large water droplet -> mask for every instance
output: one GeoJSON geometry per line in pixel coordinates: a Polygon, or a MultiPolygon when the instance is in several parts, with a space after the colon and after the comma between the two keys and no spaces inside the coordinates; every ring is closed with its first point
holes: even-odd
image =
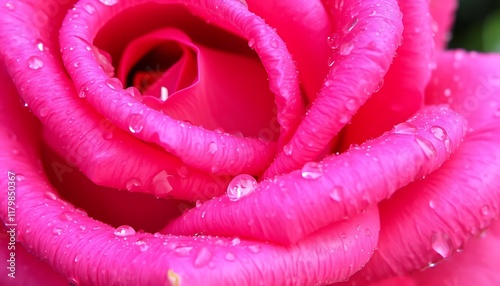
{"type": "Polygon", "coordinates": [[[142,182],[138,179],[136,178],[132,178],[132,179],[128,181],[126,185],[126,189],[130,191],[130,190],[134,190],[142,186],[142,182]]]}
{"type": "Polygon", "coordinates": [[[227,252],[225,256],[225,258],[227,261],[231,261],[231,262],[236,260],[236,258],[235,254],[234,254],[231,252],[227,252]]]}
{"type": "Polygon", "coordinates": [[[434,251],[444,258],[446,258],[450,255],[451,251],[450,245],[449,244],[447,234],[435,233],[432,235],[431,242],[431,246],[434,251]]]}
{"type": "Polygon", "coordinates": [[[447,131],[442,128],[438,126],[432,126],[430,130],[431,130],[431,132],[438,140],[443,141],[446,139],[447,139],[447,131]]]}
{"type": "Polygon", "coordinates": [[[416,134],[417,132],[417,127],[412,124],[404,122],[399,124],[394,127],[394,133],[399,134],[416,134]]]}
{"type": "Polygon", "coordinates": [[[126,89],[125,90],[126,93],[135,98],[141,99],[142,95],[139,90],[135,87],[131,86],[126,89]]]}
{"type": "Polygon", "coordinates": [[[144,127],[144,119],[142,115],[138,114],[130,114],[127,119],[127,123],[129,127],[130,132],[134,133],[138,133],[142,131],[144,127]]]}
{"type": "Polygon", "coordinates": [[[349,24],[345,26],[344,27],[342,31],[345,33],[348,33],[353,30],[353,29],[356,25],[358,22],[358,18],[353,18],[349,24]]]}
{"type": "Polygon", "coordinates": [[[434,146],[433,145],[430,141],[422,137],[417,137],[416,140],[417,143],[420,147],[424,153],[426,157],[431,157],[436,155],[436,151],[434,146]]]}
{"type": "Polygon", "coordinates": [[[89,89],[87,86],[82,86],[78,95],[80,99],[81,98],[85,98],[87,96],[89,89]]]}
{"type": "Polygon", "coordinates": [[[209,145],[209,152],[210,154],[214,154],[216,153],[218,149],[217,144],[216,142],[211,142],[209,145]]]}
{"type": "Polygon", "coordinates": [[[309,179],[314,180],[312,179],[317,179],[323,175],[323,171],[321,165],[316,162],[309,162],[305,164],[304,165],[301,171],[301,174],[304,179],[309,179]]]}
{"type": "Polygon", "coordinates": [[[37,56],[30,56],[32,57],[28,58],[28,65],[30,69],[37,70],[43,67],[43,62],[41,58],[37,56]]]}
{"type": "Polygon", "coordinates": [[[259,253],[261,251],[261,247],[258,245],[250,245],[249,247],[248,245],[248,250],[253,253],[259,253]]]}
{"type": "Polygon", "coordinates": [[[334,200],[335,201],[340,202],[342,199],[342,194],[343,190],[341,186],[335,186],[330,193],[330,198],[334,200]]]}
{"type": "Polygon", "coordinates": [[[118,0],[99,0],[99,2],[107,6],[111,6],[116,4],[120,1],[118,0]]]}
{"type": "Polygon", "coordinates": [[[94,4],[88,3],[84,5],[84,9],[88,14],[92,15],[95,11],[95,7],[92,5],[94,4]]]}
{"type": "Polygon", "coordinates": [[[197,267],[202,267],[206,265],[211,261],[212,257],[212,252],[209,248],[205,247],[204,247],[202,248],[201,248],[197,255],[195,259],[194,264],[197,267]]]}
{"type": "Polygon", "coordinates": [[[352,51],[354,47],[354,44],[350,42],[348,42],[341,45],[339,50],[339,54],[344,56],[349,55],[352,51]]]}
{"type": "Polygon", "coordinates": [[[178,247],[173,251],[179,256],[189,256],[193,248],[194,247],[186,246],[180,246],[182,247],[178,247]]]}
{"type": "Polygon", "coordinates": [[[159,196],[164,196],[169,193],[173,189],[168,180],[168,179],[171,175],[168,174],[166,170],[163,170],[153,177],[152,182],[153,185],[155,190],[155,194],[159,196]]]}
{"type": "Polygon", "coordinates": [[[240,244],[241,243],[241,239],[237,237],[235,238],[231,241],[231,245],[235,246],[240,244]]]}
{"type": "Polygon", "coordinates": [[[125,237],[132,236],[136,234],[136,231],[131,227],[127,225],[123,225],[115,229],[114,234],[116,236],[121,237],[125,237]]]}
{"type": "Polygon", "coordinates": [[[231,201],[236,201],[246,196],[251,193],[255,190],[257,186],[257,182],[254,177],[247,174],[240,174],[232,179],[227,188],[227,195],[231,201]]]}
{"type": "Polygon", "coordinates": [[[118,78],[112,77],[110,78],[108,78],[105,82],[107,86],[114,90],[118,90],[123,88],[123,84],[122,83],[118,78]]]}

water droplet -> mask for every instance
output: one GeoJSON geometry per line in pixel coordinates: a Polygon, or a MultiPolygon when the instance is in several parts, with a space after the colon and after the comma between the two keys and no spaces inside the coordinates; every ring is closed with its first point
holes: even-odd
{"type": "Polygon", "coordinates": [[[45,46],[43,41],[41,40],[37,40],[36,42],[36,46],[39,51],[43,52],[47,50],[48,50],[45,46]]]}
{"type": "Polygon", "coordinates": [[[163,170],[153,177],[152,181],[153,187],[154,185],[155,194],[158,196],[164,196],[169,193],[173,189],[168,180],[168,179],[171,175],[168,174],[166,170],[163,170]]]}
{"type": "Polygon", "coordinates": [[[227,252],[225,256],[225,258],[227,261],[231,261],[231,262],[236,260],[236,258],[235,254],[234,254],[231,252],[227,252]]]}
{"type": "Polygon", "coordinates": [[[15,7],[11,2],[7,2],[6,4],[6,8],[9,10],[11,10],[11,11],[15,9],[15,7]]]}
{"type": "Polygon", "coordinates": [[[416,140],[417,143],[420,147],[426,156],[427,157],[431,157],[436,155],[436,151],[435,148],[430,141],[422,137],[417,137],[416,140]]]}
{"type": "Polygon", "coordinates": [[[347,110],[351,111],[355,111],[357,107],[356,101],[354,99],[350,99],[346,102],[346,106],[347,110]]]}
{"type": "Polygon", "coordinates": [[[72,213],[68,211],[63,211],[60,215],[61,220],[66,221],[73,221],[72,213]]]}
{"type": "Polygon", "coordinates": [[[89,89],[87,86],[82,86],[82,88],[80,90],[79,95],[78,93],[79,98],[85,98],[87,96],[89,89]]]}
{"type": "Polygon", "coordinates": [[[142,131],[144,126],[144,119],[142,115],[138,114],[130,114],[127,119],[127,123],[129,127],[130,132],[134,133],[138,133],[142,131]]]}
{"type": "Polygon", "coordinates": [[[118,0],[99,0],[99,2],[107,6],[111,6],[116,4],[120,1],[118,0]]]}
{"type": "Polygon", "coordinates": [[[187,246],[180,246],[182,247],[178,247],[173,251],[179,256],[189,256],[191,251],[192,251],[193,247],[187,246]]]}
{"type": "Polygon", "coordinates": [[[280,45],[279,44],[277,40],[275,39],[277,38],[273,38],[270,43],[271,47],[276,48],[280,45]]]}
{"type": "Polygon", "coordinates": [[[442,128],[438,126],[432,126],[430,130],[431,130],[432,133],[438,140],[443,141],[446,139],[447,139],[447,132],[442,128]]]}
{"type": "Polygon", "coordinates": [[[435,209],[436,207],[436,203],[432,200],[430,200],[429,203],[429,205],[431,209],[435,209]]]}
{"type": "Polygon", "coordinates": [[[335,186],[330,193],[330,198],[334,200],[335,201],[340,202],[342,198],[342,194],[343,190],[341,186],[335,186]]]}
{"type": "Polygon", "coordinates": [[[451,251],[451,250],[450,246],[448,242],[448,238],[446,234],[435,233],[432,235],[431,242],[431,246],[434,251],[444,258],[446,258],[450,255],[451,251]]]}
{"type": "Polygon", "coordinates": [[[353,29],[356,25],[358,22],[358,18],[354,18],[348,25],[344,26],[345,27],[341,30],[345,33],[348,33],[353,30],[353,29]]]}
{"type": "Polygon", "coordinates": [[[61,235],[63,230],[61,227],[56,227],[53,229],[53,233],[57,235],[61,235]]]}
{"type": "Polygon", "coordinates": [[[311,179],[309,180],[317,179],[323,175],[323,171],[321,165],[316,162],[307,162],[303,167],[301,171],[301,174],[304,179],[311,179]]]}
{"type": "Polygon", "coordinates": [[[451,90],[448,88],[443,91],[445,92],[443,92],[445,97],[450,97],[451,95],[451,90]]]}
{"type": "Polygon", "coordinates": [[[484,205],[481,209],[481,214],[484,216],[488,216],[490,214],[490,210],[488,205],[484,205]]]}
{"type": "Polygon", "coordinates": [[[394,127],[394,133],[397,134],[416,134],[417,132],[417,127],[412,124],[404,122],[399,124],[394,127]]]}
{"type": "Polygon", "coordinates": [[[210,154],[214,154],[216,153],[218,149],[217,144],[216,142],[211,142],[209,145],[209,152],[210,154]]]}
{"type": "Polygon", "coordinates": [[[240,244],[241,242],[240,238],[236,238],[238,237],[234,238],[231,242],[231,245],[235,246],[240,244]]]}
{"type": "Polygon", "coordinates": [[[138,188],[142,186],[142,182],[138,179],[137,178],[133,178],[127,182],[126,185],[126,189],[130,191],[132,190],[136,190],[138,188]]]}
{"type": "Polygon", "coordinates": [[[48,113],[49,109],[46,107],[44,107],[40,109],[40,116],[42,117],[46,117],[48,113]]]}
{"type": "Polygon", "coordinates": [[[289,144],[285,145],[283,148],[284,153],[287,155],[291,155],[293,151],[293,146],[290,142],[289,144]]]}
{"type": "Polygon", "coordinates": [[[376,10],[372,10],[369,14],[369,16],[374,16],[378,13],[377,12],[376,10]]]}
{"type": "Polygon", "coordinates": [[[78,284],[79,284],[77,279],[75,278],[69,278],[68,280],[69,286],[78,286],[78,284]]]}
{"type": "Polygon", "coordinates": [[[337,49],[339,45],[339,35],[335,33],[331,35],[333,36],[329,36],[327,39],[328,46],[332,49],[337,49]]]}
{"type": "Polygon", "coordinates": [[[138,239],[140,240],[137,240],[135,244],[139,246],[140,251],[143,252],[147,251],[149,248],[148,244],[147,246],[147,241],[142,239],[138,239]]]}
{"type": "Polygon", "coordinates": [[[91,15],[95,12],[95,8],[91,3],[87,3],[86,5],[85,3],[84,9],[87,13],[91,15]]]}
{"type": "Polygon", "coordinates": [[[81,258],[81,253],[79,253],[75,256],[74,261],[75,263],[79,262],[81,258]]]}
{"type": "Polygon", "coordinates": [[[141,99],[142,95],[139,90],[135,87],[131,86],[126,89],[125,90],[126,93],[135,98],[141,99]]]}
{"type": "Polygon", "coordinates": [[[208,264],[212,259],[212,255],[213,255],[210,249],[206,247],[202,247],[204,248],[201,248],[196,257],[194,263],[195,267],[202,267],[208,264]]]}
{"type": "Polygon", "coordinates": [[[74,62],[73,65],[76,69],[77,68],[80,66],[80,62],[74,62]]]}
{"type": "Polygon", "coordinates": [[[46,193],[45,191],[45,196],[50,199],[53,200],[57,200],[57,197],[55,193],[48,191],[46,193]]]}
{"type": "Polygon", "coordinates": [[[253,253],[259,253],[261,251],[261,247],[258,245],[250,245],[249,247],[248,245],[248,250],[253,253]]]}
{"type": "Polygon", "coordinates": [[[37,56],[32,56],[28,58],[28,65],[30,69],[37,70],[43,67],[43,62],[41,58],[37,56]]]}
{"type": "Polygon", "coordinates": [[[371,236],[372,234],[370,230],[368,229],[367,228],[365,232],[366,236],[371,236]]]}
{"type": "Polygon", "coordinates": [[[339,50],[339,54],[344,56],[349,55],[352,51],[354,47],[354,44],[350,42],[349,42],[342,44],[339,50]]]}
{"type": "Polygon", "coordinates": [[[113,77],[109,78],[105,81],[105,82],[107,86],[114,90],[118,90],[123,88],[122,82],[117,78],[113,77]]]}
{"type": "Polygon", "coordinates": [[[231,201],[236,201],[246,196],[251,193],[255,190],[257,186],[257,182],[254,177],[247,174],[240,174],[232,179],[227,188],[227,195],[231,201]]]}
{"type": "Polygon", "coordinates": [[[256,42],[255,39],[251,38],[250,40],[249,38],[248,45],[251,49],[252,48],[253,48],[256,42]]]}
{"type": "Polygon", "coordinates": [[[445,151],[449,153],[451,149],[451,143],[450,139],[445,139],[444,143],[445,149],[445,151]]]}
{"type": "Polygon", "coordinates": [[[136,234],[136,231],[131,227],[127,225],[122,225],[115,229],[114,234],[116,236],[121,237],[125,237],[132,236],[136,234]]]}

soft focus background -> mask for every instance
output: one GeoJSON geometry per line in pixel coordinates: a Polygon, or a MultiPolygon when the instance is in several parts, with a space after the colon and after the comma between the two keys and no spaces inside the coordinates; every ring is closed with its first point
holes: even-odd
{"type": "Polygon", "coordinates": [[[500,52],[500,0],[459,0],[460,4],[452,37],[449,47],[454,48],[460,47],[469,50],[473,50],[491,52],[500,52]]]}

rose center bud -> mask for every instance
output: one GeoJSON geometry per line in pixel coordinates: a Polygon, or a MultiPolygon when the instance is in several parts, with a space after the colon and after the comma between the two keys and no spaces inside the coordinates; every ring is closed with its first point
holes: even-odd
{"type": "Polygon", "coordinates": [[[271,141],[276,141],[279,133],[279,127],[276,121],[274,94],[270,91],[267,74],[259,58],[249,45],[247,40],[234,33],[227,25],[208,20],[206,15],[196,16],[197,11],[190,11],[188,7],[177,5],[164,5],[156,3],[147,3],[122,12],[107,23],[99,32],[94,42],[97,46],[111,55],[118,77],[126,87],[135,87],[142,93],[141,101],[146,105],[176,119],[188,122],[212,130],[220,130],[229,133],[262,138],[271,141]]]}

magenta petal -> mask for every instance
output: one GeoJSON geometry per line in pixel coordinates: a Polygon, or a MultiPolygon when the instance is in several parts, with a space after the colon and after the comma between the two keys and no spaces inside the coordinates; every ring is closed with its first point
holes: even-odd
{"type": "Polygon", "coordinates": [[[396,50],[397,54],[390,68],[381,85],[381,90],[377,92],[361,107],[353,118],[350,125],[346,126],[345,130],[342,135],[342,149],[346,149],[352,144],[359,144],[369,139],[376,137],[412,116],[423,106],[425,88],[431,76],[431,71],[435,68],[434,47],[432,35],[431,19],[429,13],[428,0],[409,1],[402,0],[398,2],[403,14],[403,22],[404,28],[402,45],[396,50]]]}
{"type": "Polygon", "coordinates": [[[450,39],[450,34],[456,10],[458,6],[457,0],[431,0],[429,2],[431,15],[433,19],[433,24],[434,40],[437,49],[444,49],[450,39]]]}
{"type": "Polygon", "coordinates": [[[456,51],[439,53],[436,70],[426,92],[428,103],[449,103],[453,109],[468,119],[469,130],[458,150],[439,170],[426,177],[425,180],[415,182],[400,190],[388,201],[380,205],[382,229],[378,249],[374,256],[364,269],[354,277],[354,281],[374,280],[415,270],[449,257],[453,259],[452,254],[456,249],[467,248],[467,241],[489,225],[500,216],[500,76],[498,70],[500,59],[499,55],[484,55],[456,51]]]}
{"type": "Polygon", "coordinates": [[[308,162],[316,159],[325,148],[330,141],[351,118],[356,111],[369,97],[376,90],[379,83],[389,68],[395,51],[401,38],[402,26],[399,8],[396,1],[385,1],[381,3],[374,1],[346,1],[330,1],[327,9],[331,14],[331,19],[335,27],[335,37],[337,41],[331,55],[332,65],[321,90],[292,138],[265,173],[265,177],[269,178],[277,174],[284,174],[296,169],[308,162]]]}
{"type": "Polygon", "coordinates": [[[213,235],[235,235],[287,244],[295,242],[324,226],[352,215],[388,197],[395,191],[412,181],[428,174],[435,170],[445,162],[461,141],[465,128],[465,123],[462,117],[443,107],[428,107],[408,122],[397,125],[393,131],[337,156],[331,156],[319,163],[310,162],[305,164],[303,168],[285,175],[264,181],[251,193],[234,202],[227,196],[213,199],[189,211],[166,227],[165,232],[179,234],[190,234],[203,233],[213,235]],[[436,128],[447,136],[435,136],[436,128]]]}

